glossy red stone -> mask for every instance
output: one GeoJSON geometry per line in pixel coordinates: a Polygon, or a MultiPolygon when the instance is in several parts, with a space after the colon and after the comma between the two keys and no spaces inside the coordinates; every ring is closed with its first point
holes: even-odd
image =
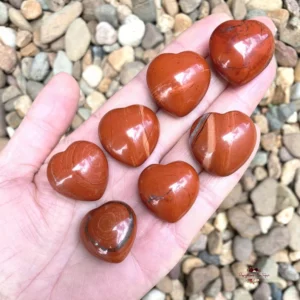
{"type": "Polygon", "coordinates": [[[210,69],[205,59],[196,53],[190,51],[186,51],[177,54],[169,53],[159,55],[151,62],[147,71],[147,83],[152,96],[158,106],[164,109],[174,115],[181,117],[186,115],[192,111],[197,106],[204,96],[209,86],[211,75],[210,69]]]}
{"type": "Polygon", "coordinates": [[[257,135],[255,126],[252,120],[246,115],[238,111],[232,111],[224,114],[214,113],[209,113],[196,120],[191,128],[190,137],[191,148],[195,157],[204,169],[209,173],[220,176],[227,176],[238,170],[248,159],[252,153],[256,145],[257,135]]]}
{"type": "Polygon", "coordinates": [[[98,130],[100,141],[107,152],[116,159],[128,165],[136,167],[144,163],[153,151],[157,143],[159,136],[159,122],[155,113],[150,109],[141,105],[133,105],[128,107],[115,109],[110,111],[104,116],[100,122],[98,130]]]}
{"type": "Polygon", "coordinates": [[[96,257],[103,260],[114,263],[118,263],[124,260],[130,251],[135,239],[137,227],[136,215],[130,206],[125,203],[117,201],[111,201],[87,213],[83,219],[80,226],[80,236],[84,245],[89,252],[96,257]]]}
{"type": "Polygon", "coordinates": [[[210,55],[215,69],[229,82],[234,85],[243,85],[249,82],[264,70],[268,65],[273,56],[275,47],[273,34],[267,26],[260,22],[255,20],[237,21],[239,20],[231,20],[223,23],[216,28],[210,39],[210,55]]]}
{"type": "Polygon", "coordinates": [[[182,218],[188,211],[196,200],[199,190],[199,180],[198,175],[194,168],[185,162],[177,161],[166,165],[161,165],[157,164],[151,165],[144,170],[139,177],[138,186],[141,199],[146,206],[158,217],[168,222],[175,222],[182,218]]]}
{"type": "Polygon", "coordinates": [[[95,144],[85,141],[79,141],[72,144],[63,152],[55,154],[48,163],[47,174],[48,180],[52,187],[59,193],[65,196],[78,200],[92,201],[101,198],[105,191],[108,180],[108,165],[107,160],[102,150],[95,144]]]}

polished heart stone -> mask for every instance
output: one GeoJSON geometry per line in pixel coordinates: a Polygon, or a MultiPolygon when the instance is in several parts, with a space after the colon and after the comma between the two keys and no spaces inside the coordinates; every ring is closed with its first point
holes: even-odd
{"type": "Polygon", "coordinates": [[[141,105],[133,105],[128,107],[115,109],[110,111],[104,116],[100,122],[98,130],[100,141],[107,152],[116,159],[128,165],[136,167],[144,163],[153,151],[157,143],[159,136],[159,122],[155,113],[150,109],[141,105]]]}
{"type": "Polygon", "coordinates": [[[51,186],[59,193],[65,196],[78,200],[92,201],[101,198],[105,191],[108,180],[108,165],[107,160],[102,150],[95,144],[85,141],[79,141],[72,144],[63,152],[55,154],[48,163],[47,174],[48,180],[51,186]]]}
{"type": "Polygon", "coordinates": [[[210,55],[215,69],[229,82],[234,85],[242,85],[247,83],[250,81],[263,71],[268,65],[273,55],[275,47],[274,44],[274,38],[272,33],[267,26],[260,22],[255,20],[237,21],[239,20],[231,20],[223,23],[215,29],[210,39],[210,55]]]}
{"type": "Polygon", "coordinates": [[[168,222],[175,222],[182,218],[189,210],[195,201],[199,191],[199,180],[198,175],[194,168],[185,162],[177,161],[166,165],[161,165],[157,164],[151,165],[144,170],[139,177],[138,186],[141,199],[146,206],[158,217],[168,222]]]}
{"type": "Polygon", "coordinates": [[[214,113],[208,113],[196,120],[193,125],[190,132],[190,142],[193,153],[195,157],[204,169],[209,173],[220,176],[227,176],[233,173],[241,167],[247,160],[253,152],[257,138],[256,128],[252,120],[246,115],[238,111],[232,111],[224,114],[214,113]]]}
{"type": "Polygon", "coordinates": [[[178,54],[173,54],[171,53],[158,55],[151,63],[147,71],[147,83],[153,99],[156,101],[157,105],[172,114],[180,117],[184,116],[191,112],[199,103],[206,93],[209,86],[211,75],[210,69],[205,59],[196,53],[190,51],[186,51],[178,54]]]}
{"type": "Polygon", "coordinates": [[[122,202],[116,201],[111,201],[87,213],[83,219],[80,226],[80,236],[83,243],[87,250],[93,255],[100,259],[114,263],[118,263],[124,260],[130,251],[135,239],[137,227],[136,215],[130,206],[122,202]]]}

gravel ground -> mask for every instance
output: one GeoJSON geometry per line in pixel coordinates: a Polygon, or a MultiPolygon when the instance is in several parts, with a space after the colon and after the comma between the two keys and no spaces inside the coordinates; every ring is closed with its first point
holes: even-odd
{"type": "Polygon", "coordinates": [[[249,169],[215,214],[201,230],[178,265],[145,296],[142,300],[200,300],[204,299],[263,300],[273,299],[298,300],[300,288],[300,132],[300,61],[297,56],[300,51],[300,8],[297,0],[197,0],[86,0],[80,1],[58,0],[10,0],[0,3],[0,150],[4,146],[22,121],[38,93],[54,74],[64,71],[74,76],[81,88],[81,97],[77,112],[69,129],[70,132],[78,127],[111,96],[127,83],[169,43],[177,36],[198,20],[215,13],[224,12],[236,19],[242,20],[258,16],[270,16],[277,28],[276,41],[277,77],[252,116],[262,133],[260,148],[249,169]]]}

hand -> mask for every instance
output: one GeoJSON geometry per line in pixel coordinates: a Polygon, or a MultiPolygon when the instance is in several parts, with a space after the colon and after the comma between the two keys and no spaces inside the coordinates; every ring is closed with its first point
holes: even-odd
{"type": "MultiPolygon", "coordinates": [[[[139,175],[146,166],[156,163],[164,164],[177,160],[182,160],[187,162],[200,172],[199,166],[191,154],[188,144],[188,131],[195,119],[206,112],[213,111],[222,113],[231,110],[239,110],[250,115],[264,95],[275,75],[276,66],[274,58],[269,66],[255,79],[247,85],[236,88],[229,86],[213,73],[209,90],[202,102],[187,117],[177,119],[158,109],[150,97],[145,80],[145,70],[101,107],[94,115],[78,129],[59,143],[60,138],[70,123],[76,111],[79,97],[79,89],[76,82],[66,74],[56,75],[38,96],[29,112],[11,140],[0,155],[0,298],[13,300],[20,299],[32,300],[39,299],[103,299],[122,299],[135,300],[140,298],[172,268],[184,253],[195,234],[214,212],[229,192],[236,184],[249,164],[254,154],[244,166],[231,176],[224,178],[212,176],[204,172],[200,173],[200,192],[198,198],[190,211],[178,223],[170,224],[159,220],[145,208],[138,196],[137,183],[139,175]],[[98,123],[104,114],[113,108],[129,106],[133,104],[141,104],[147,106],[157,113],[160,122],[161,132],[157,147],[148,160],[139,168],[129,168],[108,156],[110,174],[108,187],[102,199],[95,202],[82,202],[66,198],[52,189],[47,180],[46,173],[47,165],[53,154],[64,150],[74,141],[87,140],[100,145],[97,131],[98,123]],[[119,200],[127,202],[135,211],[138,219],[138,232],[132,251],[121,264],[113,264],[101,261],[90,255],[79,240],[79,225],[82,218],[87,212],[110,200],[119,200]]],[[[165,52],[180,52],[186,50],[191,50],[208,57],[208,43],[210,35],[217,26],[229,18],[224,15],[212,15],[198,22],[167,47],[165,52]]],[[[259,19],[275,31],[273,23],[264,17],[259,19]]]]}

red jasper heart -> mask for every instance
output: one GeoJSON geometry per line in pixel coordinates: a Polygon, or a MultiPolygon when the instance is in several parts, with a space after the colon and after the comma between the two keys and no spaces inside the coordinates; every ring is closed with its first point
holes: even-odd
{"type": "Polygon", "coordinates": [[[115,109],[110,111],[104,116],[100,122],[98,130],[100,141],[107,152],[116,159],[128,165],[136,167],[139,166],[146,161],[153,151],[157,143],[159,136],[159,122],[155,113],[150,109],[141,105],[133,105],[128,107],[115,109]]]}
{"type": "Polygon", "coordinates": [[[50,185],[59,193],[65,196],[78,200],[92,201],[101,198],[105,191],[108,180],[108,165],[107,160],[102,150],[96,145],[92,143],[84,141],[79,141],[72,144],[63,152],[58,153],[53,156],[49,162],[47,170],[47,175],[50,185]]]}
{"type": "Polygon", "coordinates": [[[188,51],[187,51],[176,54],[171,53],[158,55],[151,63],[147,71],[147,83],[151,93],[158,106],[164,109],[174,115],[181,117],[186,115],[192,111],[197,106],[204,96],[209,86],[211,75],[210,69],[205,59],[196,53],[188,51]]]}
{"type": "Polygon", "coordinates": [[[197,172],[195,171],[193,167],[186,163],[181,161],[177,161],[166,165],[159,165],[157,164],[151,165],[144,170],[139,177],[138,186],[141,199],[146,206],[158,217],[168,222],[175,222],[182,218],[189,210],[195,201],[199,191],[199,180],[197,172]]]}
{"type": "Polygon", "coordinates": [[[233,173],[241,167],[245,163],[252,153],[256,145],[257,135],[255,126],[250,117],[238,111],[232,111],[224,114],[214,113],[208,113],[196,120],[193,125],[190,132],[190,141],[193,153],[195,157],[203,168],[208,172],[215,175],[223,176],[227,176],[233,173]]]}
{"type": "Polygon", "coordinates": [[[247,83],[250,81],[263,71],[268,65],[274,53],[275,48],[273,35],[269,28],[261,22],[254,20],[239,21],[237,20],[231,20],[223,23],[215,29],[210,39],[210,55],[215,69],[229,82],[234,85],[242,85],[247,83]]]}

